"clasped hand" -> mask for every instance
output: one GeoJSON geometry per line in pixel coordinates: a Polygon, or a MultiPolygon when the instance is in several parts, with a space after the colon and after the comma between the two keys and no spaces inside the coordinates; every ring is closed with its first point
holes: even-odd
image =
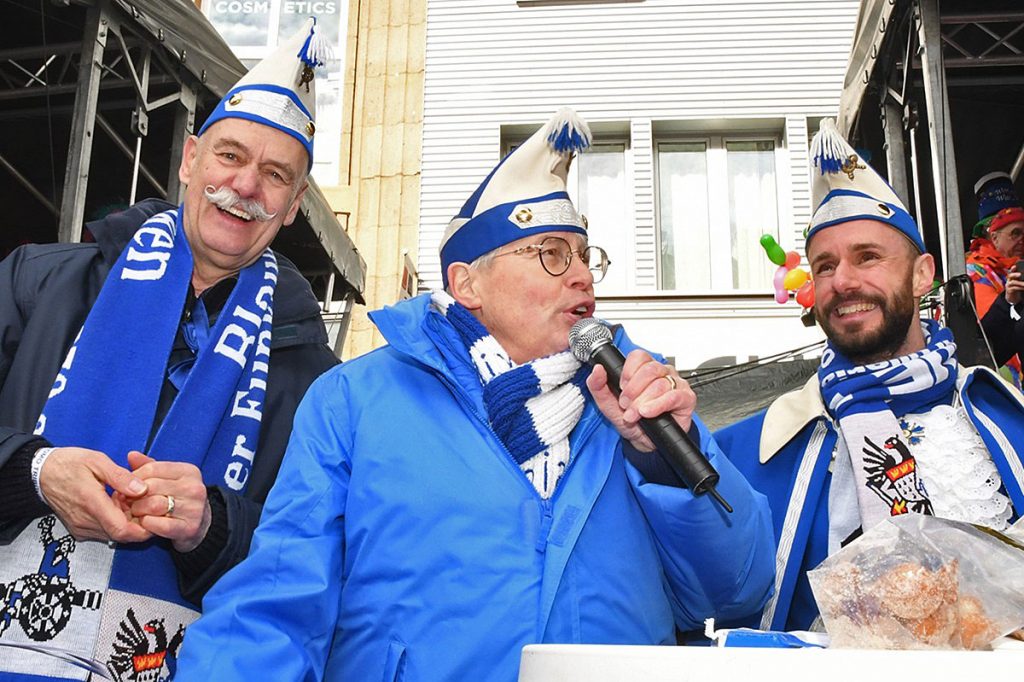
{"type": "Polygon", "coordinates": [[[118,465],[102,452],[76,447],[61,447],[55,449],[46,460],[40,472],[40,489],[52,509],[75,538],[132,543],[148,540],[155,535],[169,539],[178,551],[185,552],[195,548],[201,542],[210,526],[211,513],[204,483],[197,467],[188,463],[157,461],[139,452],[129,452],[128,459],[130,470],[118,465]],[[108,494],[107,486],[114,492],[108,494]]]}
{"type": "Polygon", "coordinates": [[[607,372],[602,366],[596,365],[587,380],[587,385],[598,407],[623,437],[637,450],[647,452],[655,450],[655,446],[640,427],[640,418],[655,418],[664,414],[670,415],[685,432],[689,430],[696,404],[696,395],[687,383],[673,367],[657,361],[647,352],[637,349],[626,355],[620,382],[620,395],[616,397],[609,386],[607,372]]]}

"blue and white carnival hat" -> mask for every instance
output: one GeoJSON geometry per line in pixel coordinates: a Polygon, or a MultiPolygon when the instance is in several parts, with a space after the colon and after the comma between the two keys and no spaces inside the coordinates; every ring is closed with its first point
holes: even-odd
{"type": "Polygon", "coordinates": [[[978,204],[978,217],[979,221],[990,217],[1007,208],[1020,207],[1021,203],[1016,194],[1012,177],[1006,172],[997,171],[989,173],[979,178],[974,187],[974,191],[978,204]]]}
{"type": "Polygon", "coordinates": [[[838,131],[832,119],[823,119],[811,145],[811,181],[812,199],[815,209],[806,236],[808,241],[820,230],[854,220],[867,219],[887,224],[904,234],[923,254],[926,250],[918,226],[888,183],[864,162],[838,131]]]}
{"type": "Polygon", "coordinates": [[[503,159],[491,172],[450,222],[440,243],[440,257],[444,287],[448,287],[447,268],[453,262],[471,263],[479,257],[499,247],[524,237],[552,231],[573,232],[586,235],[586,224],[571,202],[566,189],[568,171],[574,155],[590,146],[591,134],[586,122],[571,109],[563,107],[545,125],[503,159]]]}
{"type": "Polygon", "coordinates": [[[201,136],[211,125],[225,118],[240,118],[257,122],[276,128],[296,138],[306,149],[309,159],[308,169],[313,165],[313,139],[315,132],[315,68],[324,65],[331,55],[329,46],[324,38],[315,31],[316,19],[311,17],[306,21],[301,29],[255,66],[223,97],[197,134],[201,136]]]}

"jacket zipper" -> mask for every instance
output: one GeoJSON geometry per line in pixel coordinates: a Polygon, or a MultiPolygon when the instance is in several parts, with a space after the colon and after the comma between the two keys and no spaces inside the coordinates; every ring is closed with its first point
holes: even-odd
{"type": "MultiPolygon", "coordinates": [[[[507,458],[520,473],[519,479],[527,485],[530,491],[540,504],[542,512],[542,519],[535,548],[538,552],[542,553],[546,551],[546,547],[553,523],[553,514],[554,500],[561,493],[562,485],[557,486],[551,498],[547,499],[542,498],[533,485],[525,478],[518,463],[493,429],[488,420],[480,414],[476,407],[464,394],[462,388],[448,377],[444,372],[436,371],[437,375],[467,411],[471,414],[486,428],[507,458]]],[[[596,428],[596,421],[592,420],[585,425],[585,431],[581,431],[577,442],[579,451],[596,428]]],[[[577,458],[570,450],[570,458],[561,478],[567,477],[577,458]]]]}

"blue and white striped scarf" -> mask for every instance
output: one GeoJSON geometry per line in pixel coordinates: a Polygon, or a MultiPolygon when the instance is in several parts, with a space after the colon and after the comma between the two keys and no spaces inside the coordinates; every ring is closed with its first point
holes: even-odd
{"type": "Polygon", "coordinates": [[[931,506],[897,417],[924,409],[950,395],[955,387],[958,370],[955,344],[951,331],[929,320],[922,322],[926,345],[922,350],[889,360],[865,365],[855,365],[830,343],[823,354],[818,373],[822,398],[828,411],[838,422],[841,435],[830,497],[830,534],[830,547],[856,530],[858,521],[865,532],[885,518],[911,511],[931,514],[931,506]],[[847,493],[851,473],[855,486],[859,517],[843,512],[851,507],[852,496],[847,493]]]}
{"type": "Polygon", "coordinates": [[[509,356],[499,343],[472,314],[443,291],[434,291],[431,302],[446,318],[458,334],[468,350],[483,385],[483,398],[491,427],[543,499],[550,499],[570,459],[569,436],[579,420],[585,404],[583,391],[587,370],[568,350],[518,365],[509,356]]]}

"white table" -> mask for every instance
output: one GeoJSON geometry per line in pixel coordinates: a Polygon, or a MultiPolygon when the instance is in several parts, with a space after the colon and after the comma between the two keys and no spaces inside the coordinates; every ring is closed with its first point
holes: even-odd
{"type": "Polygon", "coordinates": [[[1024,672],[1024,642],[1009,641],[991,652],[943,651],[901,651],[834,649],[769,649],[743,648],[573,645],[528,645],[522,651],[519,682],[619,682],[639,680],[651,682],[906,682],[913,680],[932,682],[968,680],[999,682],[1019,679],[1024,672]]]}

